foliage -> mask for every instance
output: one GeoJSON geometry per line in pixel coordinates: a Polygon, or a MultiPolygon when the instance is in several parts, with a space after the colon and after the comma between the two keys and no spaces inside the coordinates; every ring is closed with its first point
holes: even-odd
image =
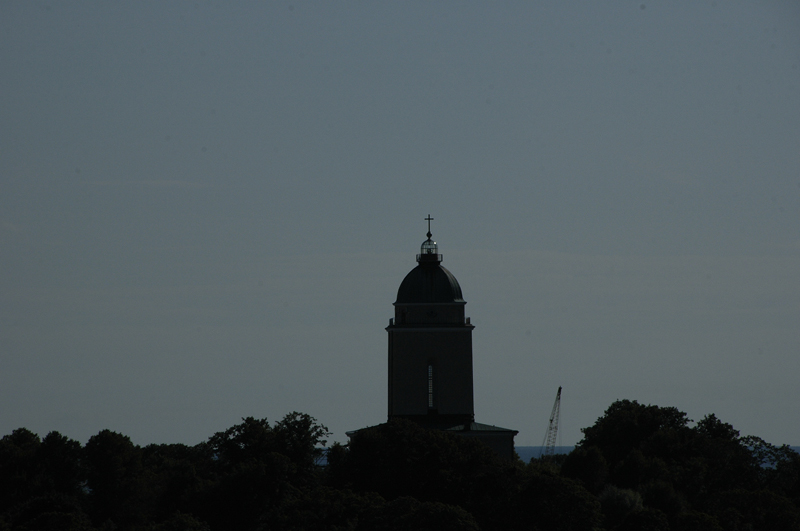
{"type": "Polygon", "coordinates": [[[421,502],[411,497],[402,497],[376,506],[366,512],[358,528],[367,531],[405,531],[411,529],[419,531],[478,531],[480,527],[470,513],[459,507],[436,502],[421,502]]]}
{"type": "Polygon", "coordinates": [[[561,468],[561,472],[565,477],[574,479],[580,481],[586,489],[594,494],[598,494],[605,484],[608,476],[608,466],[602,453],[596,446],[578,447],[567,455],[562,464],[561,468]]]}
{"type": "Polygon", "coordinates": [[[407,421],[394,421],[358,432],[348,445],[334,444],[326,454],[327,466],[318,465],[330,432],[309,415],[292,412],[276,423],[250,417],[194,446],[175,444],[136,446],[127,436],[104,429],[83,445],[53,431],[43,438],[21,427],[0,439],[0,531],[21,530],[99,531],[103,530],[190,531],[295,529],[346,531],[418,529],[532,531],[669,530],[675,531],[800,530],[800,455],[785,446],[777,447],[740,432],[711,414],[693,425],[680,410],[625,401],[614,402],[594,425],[584,429],[584,438],[572,453],[560,459],[539,459],[526,464],[501,460],[480,441],[422,427],[407,421]]]}
{"type": "Polygon", "coordinates": [[[214,529],[254,529],[265,515],[279,513],[283,505],[292,503],[298,489],[311,488],[318,480],[318,473],[314,464],[321,451],[318,446],[325,444],[329,431],[312,417],[294,412],[287,415],[273,426],[265,419],[244,418],[242,423],[214,435],[208,441],[206,449],[213,463],[211,469],[213,482],[198,494],[203,503],[196,509],[214,529]]]}
{"type": "Polygon", "coordinates": [[[5,511],[37,494],[39,485],[40,465],[36,457],[41,441],[37,435],[24,428],[20,428],[0,439],[0,510],[5,511]]]}
{"type": "Polygon", "coordinates": [[[89,494],[91,510],[95,524],[100,524],[108,520],[132,525],[142,523],[144,515],[140,513],[142,497],[145,488],[142,476],[141,449],[133,444],[128,437],[108,430],[104,430],[90,438],[83,450],[83,461],[86,473],[86,483],[89,494]]]}
{"type": "Polygon", "coordinates": [[[467,490],[480,478],[485,481],[492,481],[487,477],[503,466],[498,457],[478,441],[457,436],[440,431],[425,429],[410,421],[397,419],[385,424],[358,432],[351,442],[347,457],[345,483],[360,491],[373,491],[388,499],[409,495],[421,500],[449,503],[471,495],[467,490]]]}
{"type": "Polygon", "coordinates": [[[599,499],[606,522],[610,528],[614,528],[620,525],[632,513],[642,510],[643,507],[641,495],[637,492],[629,489],[621,489],[612,485],[607,485],[600,494],[599,499]]]}
{"type": "Polygon", "coordinates": [[[756,437],[743,437],[730,425],[710,414],[691,427],[686,415],[674,408],[639,404],[635,401],[622,400],[612,404],[593,426],[583,429],[584,438],[564,463],[562,470],[567,477],[574,477],[599,494],[608,529],[800,529],[797,519],[800,457],[788,447],[775,447],[756,437]],[[606,486],[598,490],[604,462],[608,471],[606,486]],[[641,506],[633,502],[641,498],[641,506]]]}
{"type": "Polygon", "coordinates": [[[331,480],[360,492],[374,491],[392,502],[410,497],[422,503],[437,503],[452,507],[458,506],[470,513],[483,530],[512,529],[590,530],[596,527],[600,518],[599,504],[583,487],[552,472],[548,465],[533,464],[526,467],[519,462],[502,461],[487,447],[477,440],[439,431],[425,429],[407,420],[393,420],[385,424],[358,432],[347,450],[338,449],[329,456],[331,480]]]}
{"type": "Polygon", "coordinates": [[[507,514],[501,526],[496,529],[536,529],[544,531],[591,531],[599,528],[602,519],[600,501],[577,482],[567,479],[547,469],[537,468],[536,464],[531,464],[528,469],[518,492],[511,498],[512,504],[506,509],[507,514]]]}

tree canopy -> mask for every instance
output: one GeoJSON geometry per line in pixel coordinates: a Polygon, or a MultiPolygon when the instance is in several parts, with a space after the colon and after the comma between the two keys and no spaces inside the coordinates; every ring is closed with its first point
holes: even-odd
{"type": "Polygon", "coordinates": [[[711,414],[695,423],[677,409],[623,400],[614,402],[593,425],[584,429],[581,442],[567,457],[534,459],[529,463],[502,460],[479,441],[397,420],[357,432],[348,445],[335,444],[325,451],[329,431],[314,418],[294,411],[275,423],[250,417],[194,446],[168,444],[134,445],[127,436],[104,429],[83,445],[54,431],[42,438],[23,427],[0,439],[0,530],[108,530],[187,531],[299,529],[308,530],[532,530],[565,531],[664,530],[685,531],[800,530],[800,455],[785,446],[777,447],[741,433],[711,414]]]}
{"type": "Polygon", "coordinates": [[[744,437],[730,425],[709,414],[695,424],[676,408],[640,404],[635,401],[621,400],[613,403],[593,426],[582,429],[584,437],[563,463],[562,474],[580,481],[588,489],[598,495],[604,508],[607,528],[627,529],[635,522],[650,522],[635,525],[661,529],[800,529],[800,475],[800,456],[787,446],[775,447],[756,437],[744,437]],[[768,519],[762,507],[770,506],[768,519]],[[655,517],[653,511],[663,516],[655,517]]]}

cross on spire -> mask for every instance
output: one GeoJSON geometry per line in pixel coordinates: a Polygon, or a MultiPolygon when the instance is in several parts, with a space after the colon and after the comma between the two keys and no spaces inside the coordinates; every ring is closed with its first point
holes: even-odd
{"type": "Polygon", "coordinates": [[[430,222],[435,219],[431,217],[429,213],[428,216],[429,217],[424,218],[428,223],[428,231],[427,236],[429,239],[432,235],[430,228],[430,222]]]}

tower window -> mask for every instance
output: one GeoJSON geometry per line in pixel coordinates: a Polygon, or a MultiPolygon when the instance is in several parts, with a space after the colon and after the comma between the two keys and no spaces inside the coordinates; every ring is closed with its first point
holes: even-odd
{"type": "Polygon", "coordinates": [[[434,407],[434,397],[433,392],[434,388],[433,381],[433,365],[429,363],[428,368],[428,408],[431,409],[434,407]]]}

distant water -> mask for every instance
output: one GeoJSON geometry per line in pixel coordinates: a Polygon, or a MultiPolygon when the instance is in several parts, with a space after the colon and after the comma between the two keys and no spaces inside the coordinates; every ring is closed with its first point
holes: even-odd
{"type": "MultiPolygon", "coordinates": [[[[519,446],[514,449],[524,463],[530,462],[531,458],[539,458],[543,451],[544,447],[540,446],[519,446]]],[[[554,454],[569,454],[574,448],[574,446],[554,446],[554,454]]],[[[800,446],[791,446],[789,447],[800,454],[800,446]]]]}
{"type": "MultiPolygon", "coordinates": [[[[529,463],[532,458],[539,458],[542,452],[544,447],[540,446],[520,446],[515,448],[516,453],[524,463],[529,463]]],[[[575,447],[573,446],[554,446],[554,454],[569,454],[575,447]]],[[[327,454],[328,448],[320,448],[323,452],[316,461],[316,464],[323,466],[327,465],[327,454]]],[[[790,446],[795,451],[800,453],[800,446],[790,446]]]]}
{"type": "MultiPolygon", "coordinates": [[[[519,446],[514,449],[524,463],[528,463],[533,458],[539,458],[543,451],[544,447],[542,446],[519,446]]],[[[554,454],[569,454],[574,448],[574,446],[554,446],[554,454]]]]}

